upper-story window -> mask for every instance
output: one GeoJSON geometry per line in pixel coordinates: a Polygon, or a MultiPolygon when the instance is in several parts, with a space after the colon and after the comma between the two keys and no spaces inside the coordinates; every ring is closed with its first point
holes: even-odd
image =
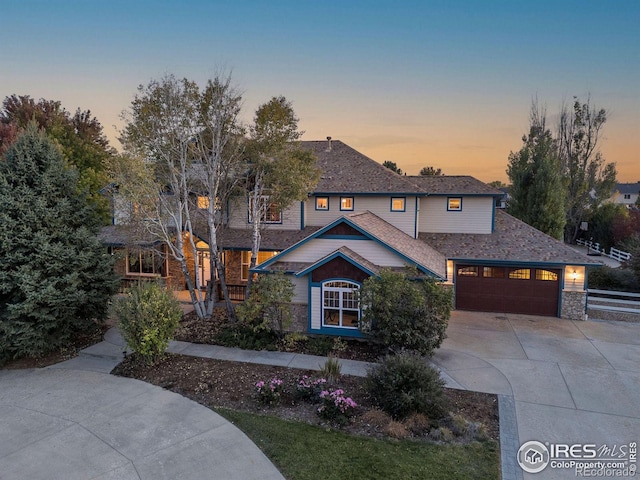
{"type": "Polygon", "coordinates": [[[391,211],[394,212],[402,212],[406,211],[406,198],[404,197],[392,197],[391,200],[391,211]]]}
{"type": "MultiPolygon", "coordinates": [[[[282,223],[282,213],[275,203],[271,202],[269,196],[263,195],[259,199],[260,204],[259,206],[261,222],[264,223],[282,223]]],[[[253,223],[253,216],[252,212],[254,211],[253,198],[250,196],[249,203],[249,223],[253,223]]]]}
{"type": "Polygon", "coordinates": [[[627,200],[631,199],[631,194],[624,194],[624,199],[627,200]]]}
{"type": "Polygon", "coordinates": [[[197,207],[200,209],[208,209],[210,204],[209,198],[207,196],[199,195],[197,198],[197,207]]]}
{"type": "Polygon", "coordinates": [[[340,200],[340,210],[345,211],[350,211],[354,210],[354,197],[341,197],[340,200]]]}
{"type": "Polygon", "coordinates": [[[316,202],[315,209],[318,210],[329,210],[329,197],[316,197],[316,202]]]}
{"type": "Polygon", "coordinates": [[[447,210],[450,211],[461,211],[462,209],[462,198],[460,197],[449,197],[447,200],[447,210]]]}

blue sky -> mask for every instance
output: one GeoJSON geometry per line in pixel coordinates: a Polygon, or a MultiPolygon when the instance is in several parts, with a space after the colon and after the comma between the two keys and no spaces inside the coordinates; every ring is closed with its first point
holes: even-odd
{"type": "Polygon", "coordinates": [[[138,85],[168,73],[202,82],[221,71],[229,71],[244,94],[244,117],[249,122],[257,106],[275,95],[285,95],[294,105],[307,139],[339,138],[378,161],[391,160],[412,175],[426,164],[440,167],[448,174],[471,174],[483,180],[506,179],[505,172],[509,151],[520,149],[532,96],[546,104],[552,125],[561,102],[590,95],[593,103],[610,111],[601,149],[607,159],[617,163],[620,181],[640,181],[640,4],[637,0],[597,1],[397,1],[268,1],[62,1],[0,0],[0,96],[23,94],[61,101],[68,110],[89,109],[103,124],[108,137],[115,141],[120,112],[128,107],[138,85]]]}

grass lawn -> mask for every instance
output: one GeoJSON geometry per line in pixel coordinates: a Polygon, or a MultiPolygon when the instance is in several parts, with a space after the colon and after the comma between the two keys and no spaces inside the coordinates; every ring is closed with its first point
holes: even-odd
{"type": "Polygon", "coordinates": [[[232,422],[257,444],[288,480],[317,480],[347,479],[354,480],[421,479],[486,479],[494,480],[500,478],[498,443],[493,441],[463,445],[438,445],[406,440],[392,441],[355,436],[302,423],[226,409],[215,410],[232,422]]]}

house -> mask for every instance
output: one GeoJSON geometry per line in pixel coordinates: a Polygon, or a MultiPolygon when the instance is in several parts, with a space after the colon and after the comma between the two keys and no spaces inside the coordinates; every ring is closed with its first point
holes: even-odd
{"type": "Polygon", "coordinates": [[[616,204],[625,205],[628,209],[635,205],[640,194],[640,182],[635,183],[617,183],[610,199],[610,201],[616,204]]]}
{"type": "MultiPolygon", "coordinates": [[[[338,140],[300,142],[313,152],[322,173],[318,184],[305,201],[296,203],[284,211],[266,211],[257,268],[249,270],[252,220],[248,213],[248,199],[239,197],[229,204],[227,224],[220,232],[219,242],[223,249],[228,284],[233,295],[242,300],[246,282],[252,273],[284,272],[295,285],[294,305],[295,329],[314,333],[358,337],[359,304],[355,293],[365,279],[385,268],[402,269],[409,265],[453,288],[456,309],[543,315],[584,320],[586,309],[586,281],[589,268],[599,266],[599,262],[578,252],[516,219],[495,206],[504,193],[469,176],[400,176],[338,140]]],[[[125,273],[129,276],[152,274],[151,268],[135,270],[145,260],[126,257],[125,273]]],[[[156,274],[171,279],[169,264],[156,274]]]]}

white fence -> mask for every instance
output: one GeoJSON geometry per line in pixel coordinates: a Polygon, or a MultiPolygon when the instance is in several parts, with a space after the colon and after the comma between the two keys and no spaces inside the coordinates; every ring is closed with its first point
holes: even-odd
{"type": "Polygon", "coordinates": [[[587,246],[591,250],[621,262],[627,261],[631,259],[631,254],[611,247],[610,252],[607,254],[604,248],[601,249],[599,243],[590,241],[586,241],[579,239],[575,242],[579,245],[587,246]]]}
{"type": "Polygon", "coordinates": [[[634,293],[608,290],[588,289],[588,308],[590,309],[625,313],[640,314],[640,293],[634,293]]]}

